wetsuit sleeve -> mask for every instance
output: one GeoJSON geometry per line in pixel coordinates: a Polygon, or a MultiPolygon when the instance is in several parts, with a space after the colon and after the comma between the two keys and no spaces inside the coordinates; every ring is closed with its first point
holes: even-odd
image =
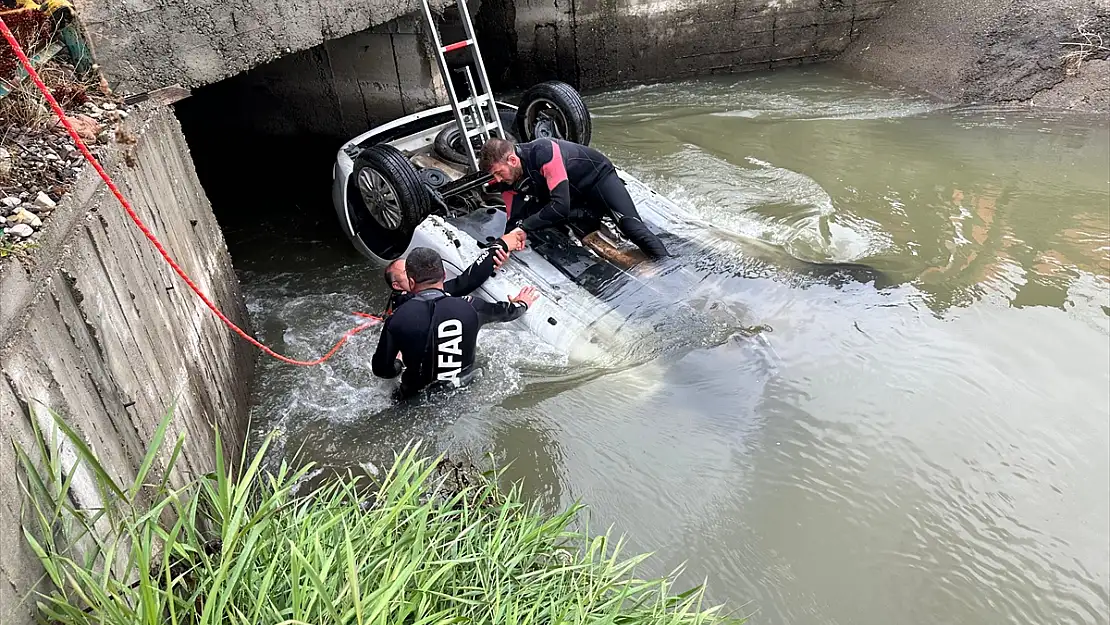
{"type": "Polygon", "coordinates": [[[521,302],[512,302],[504,301],[492,303],[470,296],[463,298],[471,304],[477,313],[481,325],[492,322],[510,322],[522,316],[528,309],[527,305],[521,302]]]}
{"type": "Polygon", "coordinates": [[[386,378],[395,378],[403,371],[403,363],[397,358],[399,351],[399,347],[393,337],[390,324],[392,317],[384,323],[377,347],[372,359],[372,371],[375,376],[386,378]]]}
{"type": "Polygon", "coordinates": [[[559,146],[556,142],[548,140],[541,143],[536,147],[536,157],[542,174],[546,181],[551,200],[539,210],[522,221],[520,225],[527,232],[549,227],[567,219],[570,212],[570,199],[569,182],[565,165],[559,146]]]}
{"type": "Polygon", "coordinates": [[[468,267],[456,277],[444,282],[444,291],[449,295],[460,297],[471,293],[493,274],[495,267],[494,263],[495,259],[494,248],[498,247],[507,252],[508,248],[506,243],[502,239],[498,238],[468,267]]]}

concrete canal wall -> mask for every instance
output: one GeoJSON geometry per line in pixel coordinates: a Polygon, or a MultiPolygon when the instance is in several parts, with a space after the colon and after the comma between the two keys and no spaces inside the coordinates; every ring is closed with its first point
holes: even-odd
{"type": "Polygon", "coordinates": [[[516,56],[508,73],[522,84],[557,76],[582,88],[686,77],[701,74],[766,69],[832,59],[858,37],[862,29],[882,15],[895,0],[733,0],[729,3],[704,0],[491,0],[506,13],[512,13],[516,56]]]}
{"type": "MultiPolygon", "coordinates": [[[[86,167],[69,195],[55,209],[37,249],[25,259],[6,258],[0,270],[0,431],[0,624],[28,624],[34,601],[20,603],[44,573],[23,539],[20,517],[24,499],[16,479],[21,474],[11,440],[35,454],[32,421],[48,432],[52,422],[48,409],[59,413],[81,433],[119,483],[131,483],[159,421],[173,405],[174,415],[166,440],[186,432],[186,446],[177,465],[176,482],[214,469],[212,425],[219,424],[228,456],[237,459],[244,435],[248,388],[255,360],[254,348],[227,329],[185,285],[132,222],[91,167],[86,167]]],[[[122,148],[106,159],[105,166],[148,227],[187,274],[237,324],[248,329],[246,311],[221,231],[198,179],[179,124],[168,108],[134,112],[124,128],[137,136],[129,167],[122,148]]],[[[75,500],[79,505],[97,506],[96,492],[87,479],[75,482],[75,500]]],[[[153,467],[157,475],[169,455],[171,443],[153,467]]]]}
{"type": "MultiPolygon", "coordinates": [[[[358,0],[350,2],[292,1],[229,3],[212,0],[77,0],[76,4],[98,62],[115,89],[122,91],[141,92],[173,84],[189,88],[217,82],[292,53],[303,51],[335,39],[366,30],[419,10],[419,4],[413,0],[358,0]]],[[[434,7],[441,7],[446,0],[431,0],[434,7]]]]}
{"type": "Polygon", "coordinates": [[[312,135],[332,137],[336,145],[376,125],[447,101],[447,96],[418,19],[414,16],[406,16],[339,38],[325,41],[302,52],[285,56],[213,84],[194,89],[193,96],[178,103],[178,110],[189,109],[188,114],[201,118],[207,129],[269,136],[312,135]]]}
{"type": "MultiPolygon", "coordinates": [[[[494,74],[524,83],[555,76],[584,88],[645,80],[663,79],[712,71],[732,71],[827,59],[844,50],[861,28],[881,15],[895,0],[528,0],[469,0],[494,74]]],[[[172,84],[194,87],[214,83],[290,54],[304,51],[406,16],[419,16],[419,4],[411,0],[382,0],[340,3],[283,1],[261,4],[230,4],[206,0],[129,0],[122,2],[86,0],[78,5],[99,62],[115,88],[136,93],[172,84]]],[[[380,44],[330,49],[333,67],[391,64],[380,44]]],[[[414,50],[404,46],[398,49],[398,69],[405,63],[414,50]]],[[[433,0],[436,10],[454,3],[449,0],[433,0]]]]}

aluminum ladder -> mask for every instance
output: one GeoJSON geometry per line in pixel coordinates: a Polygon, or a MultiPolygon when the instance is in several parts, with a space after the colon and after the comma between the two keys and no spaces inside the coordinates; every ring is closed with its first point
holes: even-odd
{"type": "Polygon", "coordinates": [[[478,170],[478,160],[471,142],[472,138],[481,135],[485,141],[494,136],[505,138],[506,134],[499,117],[496,104],[477,42],[472,23],[465,0],[456,0],[466,38],[461,41],[444,45],[434,19],[429,0],[421,0],[427,32],[431,35],[436,53],[437,64],[447,91],[464,152],[474,170],[478,170]],[[466,49],[470,50],[482,89],[481,95],[476,92],[473,74],[469,63],[464,69],[470,96],[461,102],[456,93],[445,56],[449,52],[466,49]],[[468,116],[472,124],[467,124],[468,116]]]}

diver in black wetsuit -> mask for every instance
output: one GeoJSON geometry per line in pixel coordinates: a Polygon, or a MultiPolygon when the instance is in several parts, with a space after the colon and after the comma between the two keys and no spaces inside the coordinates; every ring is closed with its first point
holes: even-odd
{"type": "Polygon", "coordinates": [[[518,145],[500,138],[490,138],[483,146],[480,153],[480,169],[493,175],[496,184],[490,186],[502,192],[507,214],[506,232],[521,230],[527,232],[568,223],[587,233],[597,229],[606,211],[610,213],[620,231],[652,258],[662,258],[670,255],[661,241],[643,223],[633,202],[610,160],[600,152],[590,147],[558,139],[539,139],[518,145]]]}
{"type": "Polygon", "coordinates": [[[405,398],[430,385],[460,386],[468,380],[473,371],[477,335],[481,326],[490,322],[509,322],[523,315],[538,296],[532,287],[526,287],[516,296],[505,302],[490,303],[470,296],[458,297],[447,294],[444,289],[444,271],[440,255],[430,248],[416,248],[410,253],[407,263],[407,290],[412,293],[384,323],[380,339],[371,363],[374,375],[385,378],[394,378],[401,374],[400,396],[405,398]]]}
{"type": "MultiPolygon", "coordinates": [[[[509,252],[523,249],[525,236],[522,232],[518,234],[507,234],[493,241],[487,249],[480,254],[476,260],[456,277],[444,282],[443,290],[449,295],[458,296],[468,295],[479,287],[507,260],[509,252]]],[[[414,295],[408,291],[405,259],[400,258],[387,265],[384,271],[384,280],[392,288],[386,312],[386,317],[414,295]]]]}

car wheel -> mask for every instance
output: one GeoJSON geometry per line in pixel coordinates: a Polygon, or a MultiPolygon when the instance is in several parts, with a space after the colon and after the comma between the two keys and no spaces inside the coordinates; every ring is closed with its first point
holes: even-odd
{"type": "Polygon", "coordinates": [[[359,194],[366,209],[374,220],[383,228],[390,230],[412,230],[429,215],[431,203],[427,190],[421,181],[415,169],[399,150],[386,144],[375,144],[363,150],[354,161],[354,175],[359,194]]]}
{"type": "MultiPolygon", "coordinates": [[[[437,156],[449,162],[465,166],[471,165],[461,143],[462,135],[454,123],[445,128],[435,137],[434,150],[437,156]]],[[[507,139],[514,142],[519,141],[512,128],[515,122],[515,113],[510,110],[500,110],[499,117],[507,139]]],[[[472,143],[475,147],[475,152],[481,148],[481,136],[472,138],[472,143]]]]}
{"type": "Polygon", "coordinates": [[[522,96],[515,120],[514,127],[517,136],[523,141],[530,141],[540,138],[558,138],[584,145],[589,145],[592,133],[592,123],[587,106],[576,90],[568,84],[558,81],[547,81],[532,86],[522,96]]]}

